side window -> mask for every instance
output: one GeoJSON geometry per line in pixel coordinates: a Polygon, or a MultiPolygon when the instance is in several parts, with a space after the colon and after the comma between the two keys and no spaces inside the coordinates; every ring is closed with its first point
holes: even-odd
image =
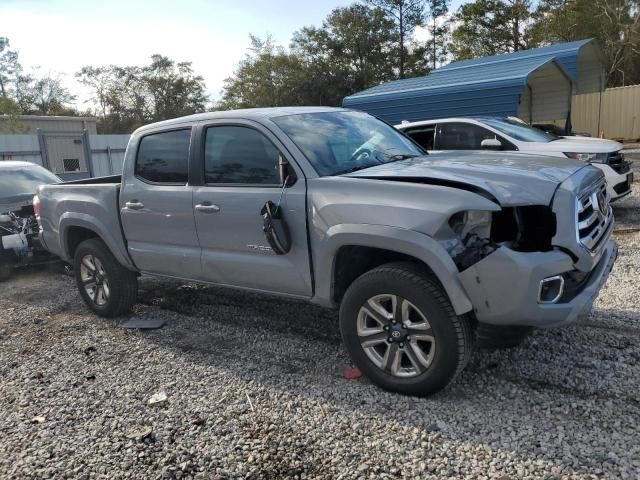
{"type": "Polygon", "coordinates": [[[277,185],[282,184],[279,171],[279,151],[263,134],[249,127],[233,126],[221,126],[206,128],[205,149],[204,153],[205,161],[205,183],[277,185]]]}
{"type": "Polygon", "coordinates": [[[425,149],[430,151],[434,149],[436,124],[424,126],[411,128],[403,131],[408,136],[425,149]]]}
{"type": "Polygon", "coordinates": [[[135,170],[136,176],[148,181],[156,183],[179,184],[187,184],[188,161],[191,129],[186,129],[147,135],[141,139],[136,159],[135,170]]]}
{"type": "Polygon", "coordinates": [[[496,135],[492,132],[484,128],[474,124],[460,123],[445,123],[439,125],[438,133],[437,137],[436,148],[440,150],[480,150],[482,140],[487,139],[495,139],[496,135]]]}

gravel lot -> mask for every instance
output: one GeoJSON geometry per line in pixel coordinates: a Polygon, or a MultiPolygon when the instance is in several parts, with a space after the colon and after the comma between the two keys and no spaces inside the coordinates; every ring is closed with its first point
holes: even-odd
{"type": "MultiPolygon", "coordinates": [[[[140,302],[132,317],[165,320],[165,327],[155,331],[128,331],[87,313],[71,278],[42,271],[25,272],[1,286],[0,298],[0,477],[7,478],[367,478],[639,478],[640,472],[640,299],[636,282],[640,275],[640,232],[619,234],[620,257],[590,319],[576,327],[535,332],[520,348],[476,354],[456,385],[427,400],[382,392],[365,379],[345,380],[342,373],[349,360],[341,347],[336,314],[312,306],[212,288],[144,278],[141,284],[140,302]],[[150,397],[164,391],[168,400],[149,406],[150,397]]],[[[623,200],[615,209],[637,211],[637,196],[623,200]]]]}

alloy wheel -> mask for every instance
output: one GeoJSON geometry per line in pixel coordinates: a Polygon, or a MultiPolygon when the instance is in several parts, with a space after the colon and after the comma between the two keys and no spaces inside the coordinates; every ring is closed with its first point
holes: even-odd
{"type": "Polygon", "coordinates": [[[357,334],[364,352],[372,363],[387,373],[396,377],[409,378],[417,376],[425,372],[432,364],[436,349],[436,340],[430,324],[424,314],[410,301],[394,294],[382,294],[369,298],[360,309],[357,318],[357,334]]]}
{"type": "Polygon", "coordinates": [[[109,280],[103,265],[96,256],[89,254],[82,258],[80,270],[80,275],[82,284],[89,298],[98,306],[104,306],[108,302],[110,293],[110,287],[109,280]]]}

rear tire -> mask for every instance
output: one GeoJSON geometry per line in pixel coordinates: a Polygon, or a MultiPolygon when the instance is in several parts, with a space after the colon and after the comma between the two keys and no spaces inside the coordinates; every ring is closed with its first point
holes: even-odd
{"type": "Polygon", "coordinates": [[[354,364],[376,384],[385,389],[410,395],[425,396],[438,392],[451,383],[467,364],[473,349],[473,333],[469,317],[456,315],[448,298],[438,282],[423,268],[411,263],[400,262],[387,264],[369,271],[355,280],[348,289],[342,300],[340,311],[340,323],[343,340],[354,364]]]}
{"type": "Polygon", "coordinates": [[[76,250],[74,257],[74,272],[79,291],[87,306],[95,313],[100,316],[109,318],[118,316],[127,312],[136,302],[138,284],[137,279],[137,274],[123,267],[115,258],[103,241],[97,238],[92,238],[81,243],[76,250]]]}

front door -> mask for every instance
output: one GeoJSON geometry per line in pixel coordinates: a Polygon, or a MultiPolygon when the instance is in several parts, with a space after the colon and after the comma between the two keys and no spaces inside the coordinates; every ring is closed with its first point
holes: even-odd
{"type": "Polygon", "coordinates": [[[149,134],[141,138],[137,147],[132,145],[126,155],[135,155],[135,166],[125,174],[120,195],[120,208],[123,229],[127,240],[129,254],[138,268],[143,272],[154,273],[189,279],[198,279],[201,275],[200,248],[194,222],[193,207],[193,189],[188,182],[188,167],[191,139],[191,129],[180,129],[149,134]]]}
{"type": "Polygon", "coordinates": [[[204,280],[214,283],[310,297],[312,292],[306,224],[306,190],[304,178],[295,165],[290,165],[297,173],[297,182],[283,189],[279,166],[279,160],[283,150],[273,134],[259,125],[237,121],[232,124],[219,122],[205,127],[202,136],[204,143],[204,185],[195,189],[193,200],[196,227],[202,251],[202,275],[204,280]],[[277,204],[281,200],[282,210],[291,235],[292,249],[284,255],[277,255],[271,249],[263,232],[263,219],[260,213],[263,206],[269,200],[277,204]]]}

